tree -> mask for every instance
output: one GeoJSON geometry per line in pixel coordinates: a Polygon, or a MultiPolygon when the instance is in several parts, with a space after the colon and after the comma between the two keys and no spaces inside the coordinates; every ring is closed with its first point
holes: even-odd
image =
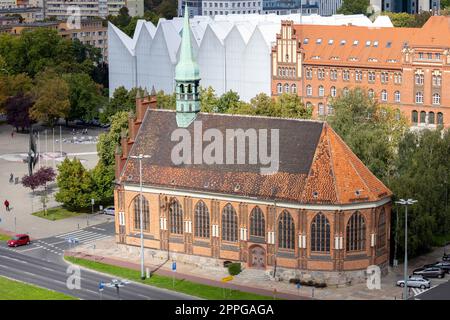
{"type": "Polygon", "coordinates": [[[172,19],[172,18],[177,16],[177,2],[174,0],[162,0],[160,4],[157,6],[155,10],[157,14],[167,19],[172,19]]]}
{"type": "Polygon", "coordinates": [[[46,187],[48,183],[54,181],[56,174],[52,167],[41,167],[40,169],[30,176],[31,175],[25,175],[22,179],[22,185],[25,187],[30,188],[34,193],[34,190],[40,187],[46,187]]]}
{"type": "Polygon", "coordinates": [[[200,99],[200,108],[202,112],[213,112],[213,109],[216,107],[218,99],[213,88],[210,85],[208,88],[204,88],[200,87],[199,97],[200,99]]]}
{"type": "Polygon", "coordinates": [[[273,117],[277,116],[277,112],[275,108],[275,101],[265,93],[261,93],[251,99],[250,103],[254,110],[255,110],[255,114],[265,116],[269,116],[273,117]]]}
{"type": "Polygon", "coordinates": [[[423,11],[424,12],[422,12],[418,14],[399,13],[388,12],[382,13],[388,16],[391,20],[394,26],[395,27],[399,27],[418,28],[422,27],[424,25],[431,15],[431,13],[423,11]]]}
{"type": "Polygon", "coordinates": [[[370,4],[370,0],[343,0],[341,7],[337,10],[337,13],[340,14],[350,15],[353,14],[362,14],[367,15],[370,4]]]}
{"type": "Polygon", "coordinates": [[[380,179],[387,184],[394,173],[396,156],[398,145],[408,127],[406,120],[400,113],[388,106],[380,106],[375,99],[369,97],[367,91],[360,88],[356,88],[349,91],[348,94],[342,94],[335,98],[331,103],[335,111],[334,115],[327,119],[331,126],[368,168],[380,179]]]}
{"type": "Polygon", "coordinates": [[[0,76],[0,111],[4,106],[4,102],[9,98],[18,95],[25,95],[31,93],[33,88],[33,84],[32,79],[25,74],[21,73],[16,75],[6,75],[0,76]]]}
{"type": "Polygon", "coordinates": [[[442,9],[446,9],[450,8],[450,0],[442,0],[440,1],[441,7],[442,9]]]}
{"type": "Polygon", "coordinates": [[[312,117],[312,110],[304,105],[301,99],[298,95],[294,94],[282,93],[276,100],[275,107],[276,113],[278,117],[292,118],[309,119],[312,117]]]}
{"type": "Polygon", "coordinates": [[[114,91],[113,95],[109,101],[106,105],[105,109],[101,115],[100,120],[105,123],[109,122],[110,120],[109,118],[115,114],[120,111],[135,111],[136,99],[137,89],[142,91],[141,87],[140,89],[134,88],[129,91],[124,87],[120,86],[114,91]]]}
{"type": "Polygon", "coordinates": [[[63,75],[63,79],[67,82],[69,89],[70,112],[68,114],[66,120],[83,119],[87,121],[97,118],[99,109],[105,102],[101,94],[101,89],[87,74],[81,73],[77,74],[67,74],[63,75]]]}
{"type": "Polygon", "coordinates": [[[114,166],[115,160],[115,150],[117,146],[120,142],[122,134],[126,134],[126,130],[128,129],[128,121],[129,113],[125,111],[120,111],[111,117],[111,125],[109,131],[105,133],[100,134],[98,143],[97,148],[99,159],[99,163],[106,167],[110,166],[114,166]]]}
{"type": "Polygon", "coordinates": [[[161,109],[174,110],[176,107],[176,95],[175,93],[171,94],[165,94],[164,91],[159,91],[156,96],[157,102],[157,108],[161,109]]]}
{"type": "Polygon", "coordinates": [[[33,106],[30,110],[30,115],[33,120],[42,121],[53,127],[57,123],[58,119],[68,117],[70,110],[69,91],[69,87],[65,81],[58,77],[47,77],[38,81],[37,87],[35,92],[36,98],[35,104],[33,106]]]}
{"type": "MultiPolygon", "coordinates": [[[[444,245],[438,241],[439,238],[450,239],[450,215],[449,196],[450,164],[448,160],[450,156],[450,131],[440,128],[432,131],[426,130],[419,132],[408,132],[399,145],[397,164],[398,171],[390,186],[396,198],[412,198],[419,201],[408,209],[408,222],[409,226],[408,239],[408,251],[413,256],[429,251],[433,245],[444,245]]],[[[404,216],[402,217],[404,209],[401,205],[395,209],[400,214],[399,221],[398,238],[402,239],[404,235],[404,216]]],[[[399,241],[400,252],[403,251],[403,243],[399,241]]]]}
{"type": "Polygon", "coordinates": [[[103,162],[99,162],[94,169],[90,171],[92,179],[92,189],[93,191],[92,196],[98,204],[110,204],[113,200],[113,195],[115,174],[115,170],[114,165],[104,166],[103,162]]]}
{"type": "Polygon", "coordinates": [[[29,110],[33,105],[33,101],[30,95],[19,94],[8,98],[5,103],[5,107],[7,120],[7,123],[15,127],[18,133],[20,127],[22,132],[27,129],[31,126],[31,120],[29,116],[29,110]]]}
{"type": "Polygon", "coordinates": [[[215,106],[212,111],[214,112],[221,113],[225,113],[230,109],[237,109],[239,108],[240,98],[237,92],[230,90],[222,95],[218,100],[215,106]]]}
{"type": "Polygon", "coordinates": [[[67,158],[58,166],[59,174],[57,178],[57,183],[59,190],[55,196],[55,199],[59,202],[63,203],[63,206],[71,210],[79,210],[89,208],[91,204],[92,194],[93,196],[92,187],[93,183],[90,175],[78,159],[71,160],[67,158]]]}

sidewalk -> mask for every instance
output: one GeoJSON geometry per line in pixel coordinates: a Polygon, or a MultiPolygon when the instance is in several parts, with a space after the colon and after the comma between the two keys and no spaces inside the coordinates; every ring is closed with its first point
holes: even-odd
{"type": "MultiPolygon", "coordinates": [[[[191,275],[193,274],[182,273],[178,271],[174,272],[168,269],[166,264],[171,264],[170,260],[169,262],[165,262],[163,266],[158,266],[152,265],[152,267],[156,267],[152,273],[163,276],[172,277],[176,279],[186,280],[210,286],[219,287],[253,293],[266,296],[274,296],[274,291],[235,284],[230,282],[226,283],[202,277],[191,275]]],[[[74,252],[66,251],[64,256],[69,256],[112,265],[135,270],[140,270],[140,264],[136,263],[103,256],[88,254],[80,252],[74,252]]],[[[291,300],[299,300],[310,299],[312,298],[281,292],[277,292],[275,295],[276,298],[291,300]]],[[[145,267],[151,267],[147,263],[145,267]]]]}

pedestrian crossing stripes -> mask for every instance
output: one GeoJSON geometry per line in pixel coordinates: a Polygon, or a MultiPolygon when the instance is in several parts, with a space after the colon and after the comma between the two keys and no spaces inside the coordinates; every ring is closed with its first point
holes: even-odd
{"type": "Polygon", "coordinates": [[[110,235],[95,232],[84,230],[80,230],[76,231],[70,232],[56,236],[56,238],[63,239],[67,241],[69,241],[69,239],[75,239],[77,243],[81,244],[82,243],[88,243],[110,237],[110,235]]]}
{"type": "Polygon", "coordinates": [[[425,289],[415,288],[411,288],[412,291],[414,296],[416,296],[425,292],[435,287],[436,286],[432,286],[429,288],[425,289]]]}

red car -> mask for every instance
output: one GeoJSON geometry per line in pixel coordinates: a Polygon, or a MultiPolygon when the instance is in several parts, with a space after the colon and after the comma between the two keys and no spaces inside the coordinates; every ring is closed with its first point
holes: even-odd
{"type": "Polygon", "coordinates": [[[31,243],[30,238],[28,235],[24,234],[19,234],[15,236],[12,239],[8,240],[7,245],[10,247],[16,247],[24,245],[27,245],[31,243]]]}

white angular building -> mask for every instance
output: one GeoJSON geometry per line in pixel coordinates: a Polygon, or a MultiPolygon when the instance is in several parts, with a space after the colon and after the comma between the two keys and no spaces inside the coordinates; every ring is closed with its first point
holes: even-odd
{"type": "MultiPolygon", "coordinates": [[[[270,52],[281,26],[281,20],[292,20],[296,23],[310,24],[331,25],[340,25],[351,24],[360,26],[383,27],[393,27],[388,17],[382,17],[373,23],[363,15],[321,17],[316,15],[305,16],[293,15],[278,16],[273,14],[263,15],[228,15],[211,17],[197,16],[190,20],[193,51],[200,68],[201,87],[212,86],[219,96],[230,90],[236,91],[245,102],[262,92],[271,95],[271,67],[270,52]]],[[[174,75],[177,62],[183,23],[182,18],[175,18],[171,20],[160,19],[156,27],[150,22],[139,20],[133,38],[129,37],[111,23],[108,26],[109,73],[110,97],[120,85],[126,88],[141,87],[150,91],[153,85],[157,91],[162,90],[168,93],[174,92],[174,75]]]]}

